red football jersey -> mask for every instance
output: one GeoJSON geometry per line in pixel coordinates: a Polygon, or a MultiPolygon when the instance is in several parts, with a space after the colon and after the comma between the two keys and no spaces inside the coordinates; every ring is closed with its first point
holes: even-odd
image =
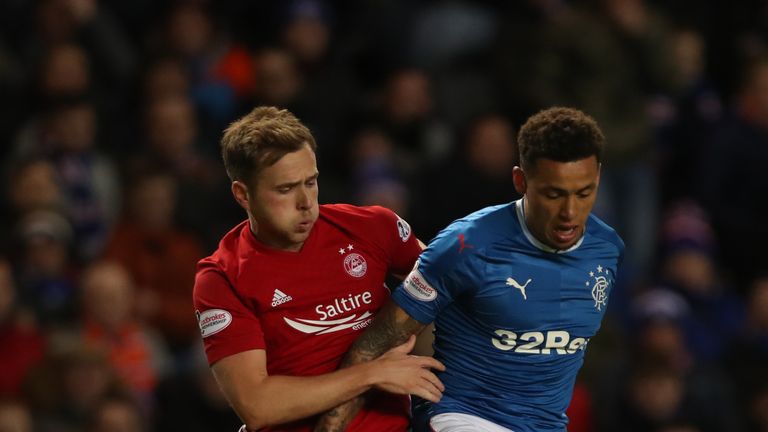
{"type": "MultiPolygon", "coordinates": [[[[267,371],[271,375],[312,376],[334,371],[353,342],[370,323],[390,293],[384,283],[387,273],[406,275],[411,270],[421,250],[407,223],[391,211],[381,207],[361,207],[338,204],[320,206],[319,218],[299,253],[272,249],[258,242],[250,231],[248,221],[239,224],[222,239],[216,252],[199,262],[194,290],[194,302],[208,360],[211,365],[224,357],[252,349],[265,349],[267,354],[267,371]]],[[[408,398],[382,393],[352,421],[349,431],[402,431],[408,429],[408,398]]],[[[310,419],[267,429],[271,431],[310,431],[316,419],[310,419]]]]}

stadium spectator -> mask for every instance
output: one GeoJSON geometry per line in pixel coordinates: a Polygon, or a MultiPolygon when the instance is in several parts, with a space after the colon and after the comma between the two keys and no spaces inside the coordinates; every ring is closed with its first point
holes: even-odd
{"type": "Polygon", "coordinates": [[[44,210],[40,210],[25,215],[17,228],[19,260],[13,264],[19,285],[18,297],[21,304],[31,309],[44,327],[70,323],[75,319],[76,279],[78,269],[72,258],[72,247],[73,231],[70,223],[60,213],[44,210]]]}
{"type": "Polygon", "coordinates": [[[28,371],[39,363],[43,359],[45,344],[45,338],[37,327],[36,319],[29,310],[23,309],[17,301],[17,289],[13,277],[10,264],[4,260],[0,260],[0,354],[4,359],[3,366],[0,370],[0,398],[16,398],[21,395],[22,385],[28,371]]]}
{"type": "Polygon", "coordinates": [[[189,289],[194,283],[194,265],[203,255],[201,243],[196,236],[180,230],[173,224],[177,201],[177,181],[169,172],[149,171],[135,175],[131,180],[127,200],[127,210],[122,221],[117,225],[107,247],[105,255],[125,267],[129,272],[137,287],[137,314],[139,320],[144,321],[159,331],[171,350],[178,354],[187,351],[199,333],[188,312],[193,308],[189,289]]]}
{"type": "Polygon", "coordinates": [[[167,377],[159,383],[156,393],[157,404],[154,411],[153,420],[154,430],[160,431],[165,430],[182,429],[189,432],[205,432],[213,430],[227,430],[236,431],[242,423],[232,409],[211,373],[201,344],[192,355],[188,366],[172,376],[167,377]]]}
{"type": "Polygon", "coordinates": [[[136,172],[159,169],[167,172],[175,177],[177,184],[177,211],[174,216],[180,227],[188,231],[197,233],[208,247],[213,247],[218,235],[225,229],[224,224],[232,220],[236,207],[222,197],[221,190],[225,190],[224,173],[215,163],[211,155],[214,145],[201,136],[198,118],[191,101],[187,95],[174,95],[147,100],[145,123],[145,146],[131,159],[126,168],[129,176],[136,172]],[[207,145],[212,148],[203,150],[207,145]]]}
{"type": "Polygon", "coordinates": [[[712,144],[725,114],[722,99],[706,69],[706,64],[710,60],[702,34],[691,28],[678,26],[671,35],[670,48],[673,55],[674,76],[674,91],[667,95],[662,94],[655,96],[649,109],[656,133],[658,149],[659,179],[664,187],[660,189],[661,205],[666,206],[679,200],[695,198],[698,191],[698,183],[700,178],[701,158],[712,144]]]}
{"type": "Polygon", "coordinates": [[[36,430],[32,415],[28,407],[22,403],[11,400],[0,400],[0,431],[5,432],[33,432],[36,430]]]}
{"type": "Polygon", "coordinates": [[[747,324],[744,330],[732,340],[723,360],[724,369],[730,377],[734,387],[740,390],[735,397],[736,402],[743,408],[741,413],[743,417],[751,420],[754,424],[755,430],[759,430],[758,426],[765,424],[765,412],[757,409],[765,404],[765,395],[768,388],[768,370],[764,367],[768,359],[768,277],[762,276],[753,280],[748,291],[746,320],[747,324]]]}
{"type": "Polygon", "coordinates": [[[121,200],[117,170],[112,161],[97,148],[98,121],[94,106],[88,99],[76,97],[71,99],[63,99],[51,103],[42,123],[35,125],[20,136],[14,154],[19,158],[26,160],[41,158],[51,162],[56,169],[57,178],[63,194],[63,209],[73,226],[76,258],[86,263],[101,254],[110,231],[120,211],[121,200]]]}
{"type": "MultiPolygon", "coordinates": [[[[40,158],[17,161],[13,166],[9,167],[8,180],[4,194],[4,210],[0,216],[3,223],[0,229],[0,237],[3,251],[8,253],[16,241],[15,232],[22,218],[27,214],[36,210],[64,211],[65,207],[64,194],[55,167],[47,160],[40,158]]],[[[18,258],[17,254],[9,257],[14,261],[18,258]]]]}
{"type": "Polygon", "coordinates": [[[153,399],[153,392],[159,379],[168,371],[170,358],[163,341],[152,329],[144,326],[136,320],[134,307],[135,297],[133,283],[125,268],[116,263],[106,261],[93,263],[86,268],[81,278],[82,306],[83,321],[79,330],[79,336],[84,344],[105,352],[112,367],[118,376],[138,398],[146,403],[153,399]]]}
{"type": "Polygon", "coordinates": [[[447,124],[440,119],[436,110],[432,92],[432,81],[426,72],[417,69],[404,68],[395,71],[390,75],[384,91],[383,99],[376,113],[379,123],[395,144],[395,148],[401,161],[401,165],[408,175],[412,173],[422,164],[429,161],[436,162],[446,157],[453,149],[454,144],[452,134],[447,124]]]}
{"type": "Polygon", "coordinates": [[[371,127],[363,129],[354,135],[349,154],[351,171],[350,192],[355,198],[355,202],[363,206],[380,205],[393,211],[402,217],[407,218],[411,216],[409,205],[409,194],[401,173],[399,171],[393,142],[379,128],[371,127]]]}
{"type": "Polygon", "coordinates": [[[153,61],[144,73],[143,80],[143,99],[148,102],[160,99],[178,97],[186,97],[189,93],[191,84],[189,75],[183,65],[182,59],[172,56],[166,56],[153,61]]]}
{"type": "Polygon", "coordinates": [[[479,117],[472,122],[461,146],[450,159],[436,164],[428,165],[418,172],[413,202],[414,225],[428,238],[432,238],[438,231],[453,221],[483,206],[508,202],[519,197],[514,190],[512,182],[512,173],[517,157],[514,128],[506,118],[496,114],[488,114],[479,117]],[[454,191],[458,189],[470,190],[474,193],[457,200],[454,191]]]}
{"type": "Polygon", "coordinates": [[[226,27],[220,26],[206,9],[207,5],[200,2],[177,2],[172,4],[166,23],[162,29],[165,33],[163,42],[167,44],[167,49],[182,60],[190,79],[190,96],[200,117],[201,136],[214,140],[218,133],[237,112],[238,100],[246,97],[252,93],[254,86],[254,67],[249,53],[243,45],[230,38],[226,31],[226,27]]]}
{"type": "Polygon", "coordinates": [[[535,54],[532,87],[538,106],[563,105],[579,107],[594,116],[600,123],[611,145],[606,148],[606,164],[601,173],[601,192],[596,205],[596,213],[612,224],[627,242],[627,259],[625,265],[633,283],[639,283],[650,271],[656,244],[658,224],[658,185],[654,164],[655,150],[650,119],[646,111],[651,96],[669,91],[672,77],[669,32],[663,16],[646,0],[600,0],[576,5],[549,22],[543,30],[540,53],[535,54]]]}
{"type": "Polygon", "coordinates": [[[717,263],[715,254],[717,249],[716,239],[706,214],[694,202],[682,202],[671,207],[661,223],[662,260],[660,264],[660,281],[661,285],[681,295],[688,306],[689,312],[681,323],[687,343],[697,361],[704,363],[716,363],[727,349],[727,345],[742,331],[745,319],[744,303],[725,282],[717,263]]]}
{"type": "Polygon", "coordinates": [[[752,198],[768,195],[768,179],[763,172],[768,160],[768,57],[761,57],[752,61],[744,72],[744,77],[735,101],[734,110],[729,117],[727,123],[718,133],[714,145],[704,150],[702,170],[698,182],[699,190],[698,197],[710,216],[721,246],[723,263],[738,287],[746,288],[751,280],[761,273],[768,262],[768,253],[761,245],[768,241],[768,229],[760,217],[768,208],[764,200],[752,198]]]}
{"type": "Polygon", "coordinates": [[[85,432],[147,432],[149,429],[140,405],[133,399],[127,396],[117,395],[112,396],[110,395],[98,402],[93,411],[85,432]]]}
{"type": "Polygon", "coordinates": [[[34,414],[35,422],[40,431],[49,431],[74,432],[86,430],[89,418],[92,416],[101,400],[107,396],[124,394],[126,390],[110,367],[105,355],[101,351],[65,340],[52,340],[47,359],[30,375],[25,394],[30,402],[30,406],[34,414]]]}
{"type": "Polygon", "coordinates": [[[258,77],[255,90],[255,100],[258,104],[280,106],[301,114],[305,109],[301,105],[300,98],[304,79],[291,53],[287,50],[276,48],[267,48],[257,54],[255,60],[258,77]]]}

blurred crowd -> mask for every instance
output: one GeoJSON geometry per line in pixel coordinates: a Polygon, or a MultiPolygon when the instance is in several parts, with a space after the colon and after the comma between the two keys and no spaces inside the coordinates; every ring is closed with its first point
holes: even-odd
{"type": "Polygon", "coordinates": [[[516,200],[510,174],[516,162],[515,132],[528,116],[552,104],[579,107],[599,120],[608,140],[596,213],[619,231],[627,245],[626,261],[600,334],[591,342],[570,410],[570,431],[650,431],[667,432],[768,431],[768,224],[761,219],[768,211],[768,1],[561,0],[467,1],[289,0],[285,1],[5,0],[0,3],[0,145],[2,184],[0,211],[0,428],[1,432],[235,430],[240,424],[219,392],[204,359],[191,301],[195,263],[213,251],[220,236],[246,216],[230,196],[229,183],[218,155],[218,139],[227,124],[262,103],[288,108],[310,127],[319,145],[320,201],[386,205],[408,220],[425,243],[454,219],[485,206],[516,200]]]}

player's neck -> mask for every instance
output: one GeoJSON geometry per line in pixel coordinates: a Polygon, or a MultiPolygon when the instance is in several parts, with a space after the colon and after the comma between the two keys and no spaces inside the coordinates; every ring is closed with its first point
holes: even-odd
{"type": "Polygon", "coordinates": [[[291,242],[276,235],[271,235],[271,233],[258,230],[258,225],[252,217],[249,217],[249,229],[255,241],[265,248],[283,252],[299,252],[302,250],[303,246],[306,241],[298,242],[291,242]]]}
{"type": "Polygon", "coordinates": [[[578,247],[584,238],[586,227],[583,226],[579,227],[580,231],[581,231],[575,242],[567,247],[558,247],[553,245],[546,241],[546,235],[540,232],[536,232],[534,223],[532,223],[526,196],[524,195],[519,201],[521,205],[518,210],[522,210],[518,214],[525,231],[526,231],[530,242],[539,248],[548,252],[559,253],[570,251],[578,247]]]}

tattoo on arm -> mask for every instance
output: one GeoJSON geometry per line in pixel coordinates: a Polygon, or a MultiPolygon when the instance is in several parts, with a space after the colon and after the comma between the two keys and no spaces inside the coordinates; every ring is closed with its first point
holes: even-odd
{"type": "Polygon", "coordinates": [[[322,417],[315,429],[315,432],[344,432],[349,424],[356,414],[364,404],[365,400],[365,395],[361,395],[325,413],[322,417]]]}
{"type": "Polygon", "coordinates": [[[407,341],[410,336],[418,333],[426,326],[415,320],[390,301],[384,307],[374,320],[371,327],[360,336],[351,347],[342,362],[341,367],[346,367],[350,365],[372,360],[380,356],[390,349],[407,341]]]}
{"type": "MultiPolygon", "coordinates": [[[[384,307],[375,318],[370,328],[363,333],[354,343],[342,361],[341,368],[372,360],[380,356],[390,349],[407,341],[411,335],[420,333],[426,326],[415,320],[390,301],[384,307]]],[[[323,425],[315,430],[326,432],[343,432],[354,416],[364,404],[366,395],[362,395],[327,412],[319,423],[323,425]]]]}

